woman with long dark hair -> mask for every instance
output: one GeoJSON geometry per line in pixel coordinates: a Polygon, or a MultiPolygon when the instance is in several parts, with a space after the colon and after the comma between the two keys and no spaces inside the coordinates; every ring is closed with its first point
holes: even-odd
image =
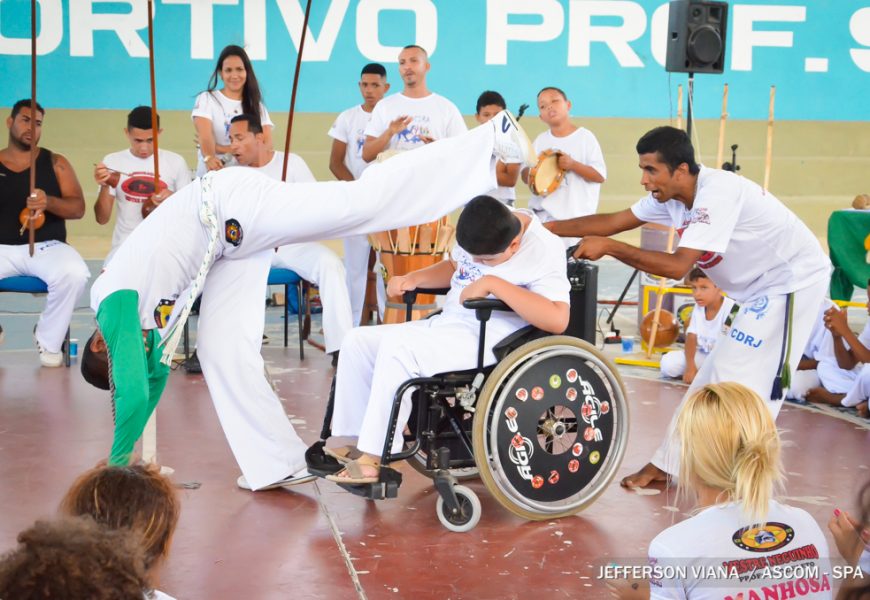
{"type": "Polygon", "coordinates": [[[229,45],[222,50],[210,79],[207,90],[199,94],[192,112],[192,117],[199,143],[198,163],[196,174],[199,176],[210,170],[216,170],[235,161],[230,152],[229,128],[231,119],[240,114],[248,114],[259,115],[267,142],[271,141],[271,132],[273,125],[267,110],[262,101],[262,96],[254,70],[249,58],[244,49],[235,45],[229,45]],[[219,79],[223,88],[217,89],[219,79]]]}

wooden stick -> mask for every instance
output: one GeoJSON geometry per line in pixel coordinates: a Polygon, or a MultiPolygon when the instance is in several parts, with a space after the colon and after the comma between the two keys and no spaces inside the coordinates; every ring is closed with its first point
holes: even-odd
{"type": "MultiPolygon", "coordinates": [[[[31,0],[31,90],[30,113],[30,129],[31,135],[29,180],[31,197],[35,194],[36,186],[36,162],[38,147],[36,135],[37,107],[36,97],[37,89],[37,35],[36,30],[37,0],[31,0]]],[[[29,251],[29,255],[33,258],[35,250],[35,225],[36,211],[31,209],[27,223],[29,251]]]]}
{"type": "Polygon", "coordinates": [[[305,11],[296,64],[292,88],[287,130],[284,149],[284,154],[281,180],[286,182],[288,163],[290,152],[290,145],[295,108],[295,104],[304,46],[309,20],[312,2],[308,0],[305,11]]]}
{"type": "Polygon", "coordinates": [[[156,408],[146,423],[142,436],[142,460],[147,463],[157,464],[157,436],[156,413],[156,408]]]}
{"type": "Polygon", "coordinates": [[[766,152],[765,161],[764,182],[763,187],[766,192],[769,188],[770,177],[772,162],[773,134],[774,116],[775,92],[775,86],[772,85],[770,89],[769,110],[769,115],[767,131],[766,152]]]}
{"type": "Polygon", "coordinates": [[[725,82],[723,90],[722,111],[720,119],[719,138],[718,142],[717,157],[714,167],[718,169],[722,166],[724,155],[725,131],[727,116],[728,84],[725,82]]]}
{"type": "Polygon", "coordinates": [[[678,87],[677,115],[677,122],[676,126],[678,129],[682,129],[683,111],[683,88],[681,83],[678,87]]]}
{"type": "MultiPolygon", "coordinates": [[[[667,286],[667,277],[660,277],[657,293],[656,303],[650,337],[645,357],[650,358],[654,349],[662,306],[664,290],[667,286]]],[[[670,227],[669,229],[666,252],[671,254],[675,233],[675,227],[670,227]]]]}
{"type": "MultiPolygon", "coordinates": [[[[151,99],[151,126],[153,141],[153,161],[154,177],[153,194],[157,195],[160,191],[159,158],[159,149],[158,138],[159,128],[157,110],[155,66],[153,34],[153,14],[154,5],[153,0],[148,0],[147,5],[147,10],[149,62],[150,89],[151,99]]],[[[157,205],[149,199],[142,204],[141,210],[143,218],[147,217],[156,207],[157,205]]]]}

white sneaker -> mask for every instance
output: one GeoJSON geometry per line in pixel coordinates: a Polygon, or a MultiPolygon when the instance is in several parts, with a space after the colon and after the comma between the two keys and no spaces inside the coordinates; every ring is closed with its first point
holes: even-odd
{"type": "Polygon", "coordinates": [[[50,352],[44,349],[39,342],[36,336],[36,329],[34,326],[34,340],[36,344],[42,366],[47,367],[62,367],[64,360],[64,356],[62,352],[50,352]]]}
{"type": "Polygon", "coordinates": [[[237,480],[237,486],[242,489],[253,491],[262,491],[292,486],[309,482],[315,480],[317,477],[309,473],[306,467],[288,476],[283,479],[271,484],[252,490],[244,475],[239,476],[237,480]]]}
{"type": "Polygon", "coordinates": [[[494,151],[495,156],[505,164],[519,164],[530,167],[535,165],[535,153],[529,138],[513,116],[509,111],[503,110],[490,120],[495,130],[494,151]]]}

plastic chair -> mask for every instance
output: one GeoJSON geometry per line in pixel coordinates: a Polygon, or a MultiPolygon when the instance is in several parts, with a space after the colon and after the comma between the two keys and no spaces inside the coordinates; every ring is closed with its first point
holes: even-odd
{"type": "MultiPolygon", "coordinates": [[[[47,284],[42,280],[36,277],[20,275],[4,278],[0,278],[0,292],[21,293],[26,293],[34,295],[48,294],[47,284]]],[[[69,368],[71,361],[69,352],[70,340],[70,330],[68,327],[62,350],[65,364],[69,368]]]]}
{"type": "Polygon", "coordinates": [[[299,332],[299,348],[300,360],[304,359],[304,343],[305,335],[303,307],[304,305],[304,280],[294,271],[288,269],[276,268],[271,268],[269,272],[267,285],[284,285],[285,303],[284,336],[284,347],[288,346],[288,329],[289,315],[286,314],[286,305],[290,286],[296,286],[297,299],[299,309],[297,313],[299,332]]]}

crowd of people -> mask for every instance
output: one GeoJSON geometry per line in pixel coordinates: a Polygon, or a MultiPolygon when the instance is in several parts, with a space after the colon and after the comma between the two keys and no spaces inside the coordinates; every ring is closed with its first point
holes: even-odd
{"type": "MultiPolygon", "coordinates": [[[[608,174],[596,135],[573,122],[569,97],[559,87],[543,87],[536,100],[546,130],[531,144],[497,92],[483,91],[475,108],[476,128],[468,130],[458,107],[426,86],[430,62],[424,48],[408,45],[397,56],[403,91],[388,96],[387,70],[377,62],[363,66],[358,86],[363,101],[340,114],[327,133],[333,139],[328,167],[338,181],[317,182],[302,157],[273,149],[273,124],[245,49],[227,45],[191,114],[198,144],[195,180],[181,155],[159,149],[160,178],[155,182],[154,121],[150,106],[131,110],[124,131],[130,147],[107,155],[92,172],[99,190],[93,213],[105,225],[117,211],[111,250],[90,290],[97,328],[83,349],[82,372],[86,381],[112,394],[115,429],[107,464],[81,476],[62,502],[62,518],[39,522],[19,535],[19,547],[0,561],[0,597],[39,598],[36,582],[47,569],[58,578],[54,585],[96,598],[108,587],[116,597],[167,597],[155,590],[181,509],[170,485],[153,467],[132,464],[133,449],[163,393],[183,325],[199,295],[198,354],[212,401],[241,473],[236,485],[252,492],[310,482],[302,443],[263,373],[264,291],[269,267],[291,268],[321,290],[325,347],[336,363],[334,433],[358,439],[353,445],[326,449],[345,469],[327,478],[346,485],[377,482],[394,392],[403,381],[474,364],[479,325],[460,305],[466,298],[494,296],[514,311],[492,316],[484,362],[494,364],[493,343],[528,323],[553,334],[566,330],[570,309],[565,247],[582,259],[614,258],[650,274],[688,280],[697,305],[684,352],[664,355],[661,370],[690,384],[652,460],[621,483],[634,489],[673,482],[695,494],[701,513],[663,532],[649,548],[655,562],[679,559],[691,544],[691,556],[740,559],[745,548],[716,546],[715,530],[727,538],[737,530],[773,535],[765,525],[788,522],[818,559],[832,558],[821,530],[807,513],[773,500],[782,472],[775,420],[786,394],[867,410],[870,381],[870,324],[859,337],[849,330],[844,312],[826,303],[832,265],[813,234],[792,212],[761,186],[736,174],[700,165],[688,135],[674,127],[657,127],[641,137],[636,146],[646,196],[625,211],[598,214],[600,189],[608,174]],[[418,288],[450,288],[441,316],[408,324],[361,327],[370,260],[366,234],[432,221],[462,206],[454,247],[445,261],[386,281],[390,296],[418,288]],[[555,189],[532,194],[528,210],[514,207],[518,180],[528,183],[539,154],[553,152],[564,179],[555,189]],[[675,227],[681,238],[672,254],[642,249],[611,238],[647,222],[675,227]],[[344,242],[344,261],[319,241],[338,238],[344,242]],[[810,369],[817,373],[816,383],[801,384],[810,369]]],[[[48,299],[33,334],[43,367],[61,366],[63,342],[75,304],[91,279],[86,264],[66,240],[65,221],[85,216],[84,193],[68,160],[41,147],[36,158],[36,192],[29,190],[30,150],[39,140],[45,109],[21,100],[7,118],[8,142],[0,156],[0,276],[33,275],[48,283],[48,299]],[[30,257],[18,213],[29,210],[46,216],[30,257]]],[[[842,556],[853,565],[861,561],[869,518],[838,511],[828,524],[842,556]]],[[[652,581],[651,587],[629,586],[614,591],[623,597],[710,598],[697,581],[652,581]]],[[[830,581],[813,581],[815,598],[832,598],[830,581]]],[[[412,409],[407,397],[398,416],[400,430],[412,409]]]]}

